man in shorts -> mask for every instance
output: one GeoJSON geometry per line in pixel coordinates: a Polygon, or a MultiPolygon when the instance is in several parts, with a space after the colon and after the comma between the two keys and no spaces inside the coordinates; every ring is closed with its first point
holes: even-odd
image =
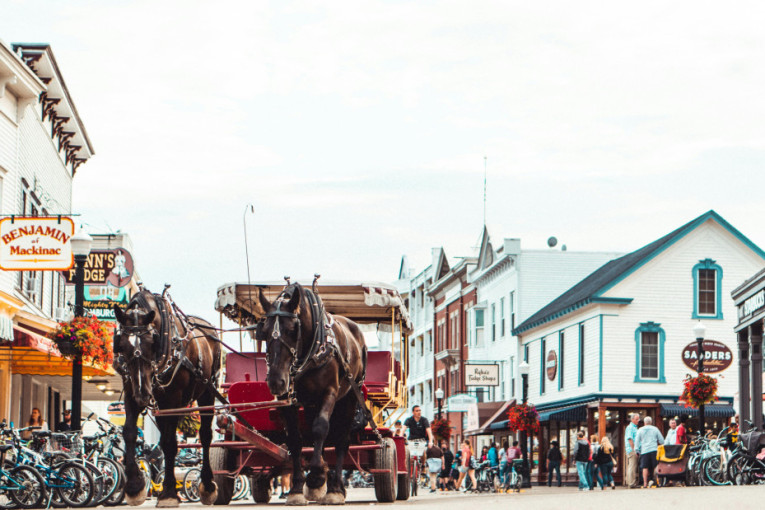
{"type": "Polygon", "coordinates": [[[649,415],[644,418],[644,426],[638,430],[635,443],[639,456],[639,461],[643,476],[643,488],[649,488],[649,480],[653,484],[653,479],[654,471],[658,463],[657,454],[658,446],[664,444],[664,439],[658,428],[652,425],[652,419],[649,415]]]}
{"type": "Polygon", "coordinates": [[[424,457],[427,465],[431,486],[430,492],[432,493],[436,492],[436,480],[441,471],[443,464],[443,452],[437,445],[431,445],[425,451],[424,457]]]}

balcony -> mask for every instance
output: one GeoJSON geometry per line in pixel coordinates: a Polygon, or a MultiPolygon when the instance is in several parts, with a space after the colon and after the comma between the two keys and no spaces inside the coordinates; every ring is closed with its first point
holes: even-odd
{"type": "Polygon", "coordinates": [[[450,366],[457,364],[460,360],[460,349],[443,349],[440,351],[436,352],[434,358],[438,361],[442,361],[445,365],[450,366]]]}

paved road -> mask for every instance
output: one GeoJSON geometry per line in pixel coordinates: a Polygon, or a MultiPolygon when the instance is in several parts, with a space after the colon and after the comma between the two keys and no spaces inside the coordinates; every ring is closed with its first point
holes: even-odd
{"type": "MultiPolygon", "coordinates": [[[[507,504],[514,508],[567,510],[580,509],[593,509],[616,510],[622,509],[653,510],[668,508],[680,509],[721,510],[733,509],[737,510],[762,509],[765,505],[765,486],[730,487],[700,487],[627,490],[620,488],[615,490],[580,492],[575,488],[560,488],[535,487],[517,494],[476,494],[448,493],[422,494],[408,501],[395,503],[395,508],[403,510],[410,508],[444,510],[448,509],[475,510],[481,508],[506,508],[507,504]]],[[[374,506],[394,506],[376,502],[373,489],[349,489],[346,508],[368,508],[374,506]]],[[[250,501],[233,502],[230,506],[238,510],[256,506],[250,501]]],[[[201,504],[182,504],[181,508],[197,509],[201,504]]],[[[274,498],[270,506],[282,505],[284,501],[274,498]]],[[[154,507],[154,500],[144,505],[154,507]]],[[[312,507],[319,506],[312,503],[312,507]]]]}

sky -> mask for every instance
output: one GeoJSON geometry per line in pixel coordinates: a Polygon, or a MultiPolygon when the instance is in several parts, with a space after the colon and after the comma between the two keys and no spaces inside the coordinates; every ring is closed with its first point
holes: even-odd
{"type": "Polygon", "coordinates": [[[246,230],[251,280],[310,278],[316,272],[327,280],[394,281],[404,254],[416,273],[430,263],[431,248],[443,246],[449,257],[471,255],[485,222],[496,247],[503,237],[521,238],[523,248],[543,250],[550,235],[575,251],[633,251],[713,208],[760,247],[765,247],[765,203],[758,194],[765,186],[765,65],[763,2],[713,2],[343,1],[3,1],[0,34],[3,42],[49,42],[96,153],[74,176],[73,206],[90,233],[128,232],[133,240],[135,265],[147,287],[158,292],[166,282],[182,310],[217,321],[213,306],[218,286],[247,279],[246,230]]]}

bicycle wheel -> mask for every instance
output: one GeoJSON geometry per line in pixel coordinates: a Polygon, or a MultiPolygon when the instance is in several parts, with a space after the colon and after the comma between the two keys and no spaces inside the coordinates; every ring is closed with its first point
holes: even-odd
{"type": "Polygon", "coordinates": [[[730,460],[728,466],[728,478],[734,485],[748,485],[752,483],[751,470],[754,464],[751,458],[750,458],[745,454],[735,454],[730,460]]]}
{"type": "Polygon", "coordinates": [[[234,493],[231,499],[235,501],[243,499],[249,495],[249,479],[240,473],[235,479],[234,489],[234,493]]]}
{"type": "Polygon", "coordinates": [[[517,473],[515,481],[514,488],[515,492],[520,492],[522,487],[523,479],[522,475],[518,474],[517,473]]]}
{"type": "Polygon", "coordinates": [[[10,497],[17,506],[23,508],[33,508],[40,507],[45,495],[44,480],[37,470],[31,467],[22,465],[14,468],[10,472],[10,477],[12,481],[11,486],[18,486],[8,491],[10,497]]]}
{"type": "Polygon", "coordinates": [[[411,489],[411,494],[413,497],[417,495],[419,480],[420,471],[419,470],[419,460],[415,460],[415,461],[412,465],[411,489]]]}
{"type": "Polygon", "coordinates": [[[727,473],[721,468],[721,461],[719,456],[707,458],[704,464],[704,472],[706,478],[711,485],[730,485],[730,482],[726,478],[727,473]]]}
{"type": "Polygon", "coordinates": [[[102,501],[106,499],[103,496],[106,489],[106,475],[99,470],[98,466],[88,461],[80,460],[76,462],[86,468],[90,474],[93,481],[93,496],[88,506],[94,507],[102,504],[102,501]]]}
{"type": "Polygon", "coordinates": [[[94,481],[88,470],[80,464],[73,462],[66,462],[58,468],[55,477],[53,481],[56,486],[56,490],[62,501],[67,505],[71,507],[85,507],[92,501],[94,492],[94,481]]]}
{"type": "Polygon", "coordinates": [[[96,464],[103,477],[103,490],[100,498],[97,504],[100,505],[105,503],[117,490],[120,485],[121,479],[121,470],[119,465],[114,460],[103,457],[98,459],[96,464]]]}
{"type": "Polygon", "coordinates": [[[121,464],[117,463],[117,467],[119,468],[119,472],[120,476],[118,485],[116,489],[112,494],[104,503],[105,506],[115,506],[119,505],[124,501],[125,495],[126,476],[123,468],[121,464]]]}
{"type": "Polygon", "coordinates": [[[192,468],[184,474],[183,486],[186,497],[189,502],[196,502],[200,501],[199,487],[201,479],[201,469],[197,468],[192,468]]]}

